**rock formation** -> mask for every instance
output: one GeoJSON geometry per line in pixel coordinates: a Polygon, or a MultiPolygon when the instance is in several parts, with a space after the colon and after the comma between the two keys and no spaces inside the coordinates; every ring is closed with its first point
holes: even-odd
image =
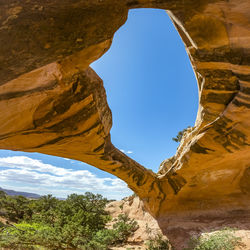
{"type": "MultiPolygon", "coordinates": [[[[134,196],[127,197],[120,201],[113,201],[107,204],[106,211],[110,214],[113,219],[106,227],[112,228],[115,221],[113,220],[117,220],[122,213],[122,215],[127,214],[128,218],[132,219],[136,221],[138,226],[137,230],[129,237],[126,245],[112,247],[112,250],[131,249],[139,250],[144,250],[148,248],[146,243],[150,240],[153,240],[157,238],[157,236],[162,235],[162,233],[157,222],[144,208],[143,204],[138,197],[134,196]]],[[[167,241],[167,238],[163,236],[162,239],[167,241]]]]}
{"type": "Polygon", "coordinates": [[[0,137],[0,148],[30,152],[38,152],[80,160],[113,174],[124,180],[132,190],[136,192],[152,215],[156,217],[163,230],[171,236],[187,237],[190,231],[204,230],[210,227],[217,227],[229,220],[231,224],[242,222],[241,227],[247,227],[250,221],[249,207],[250,181],[250,13],[250,4],[248,0],[93,0],[52,0],[47,1],[32,0],[10,1],[0,0],[0,108],[1,112],[0,137]],[[114,33],[126,21],[128,10],[134,8],[159,8],[167,10],[184,42],[196,75],[199,91],[199,109],[194,129],[185,135],[175,156],[167,164],[163,164],[158,174],[146,169],[121,152],[112,145],[109,134],[112,123],[112,118],[102,81],[88,65],[103,55],[110,47],[114,33]]]}

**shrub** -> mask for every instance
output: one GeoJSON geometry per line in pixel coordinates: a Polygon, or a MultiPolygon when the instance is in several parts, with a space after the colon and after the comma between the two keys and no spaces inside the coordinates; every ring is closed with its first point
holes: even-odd
{"type": "Polygon", "coordinates": [[[114,231],[115,229],[116,237],[116,242],[118,243],[122,243],[126,242],[129,236],[133,235],[133,234],[138,228],[139,227],[137,222],[134,219],[130,219],[126,214],[121,214],[118,216],[118,220],[113,226],[114,231]]]}
{"type": "Polygon", "coordinates": [[[128,238],[138,229],[138,225],[136,221],[132,219],[130,219],[127,215],[123,214],[122,214],[118,216],[118,219],[113,220],[116,221],[113,225],[113,229],[104,229],[97,232],[90,243],[87,245],[86,249],[101,250],[108,249],[108,247],[122,244],[126,242],[127,242],[128,238]]]}
{"type": "Polygon", "coordinates": [[[236,246],[242,246],[241,238],[234,235],[234,230],[230,228],[225,228],[221,230],[216,232],[195,238],[191,238],[190,242],[189,243],[189,247],[185,249],[187,250],[234,250],[236,246]]]}
{"type": "Polygon", "coordinates": [[[176,137],[172,138],[173,141],[177,142],[181,142],[182,138],[185,133],[186,132],[191,129],[193,128],[189,126],[188,127],[184,129],[181,131],[179,131],[176,137]]]}
{"type": "Polygon", "coordinates": [[[166,250],[170,249],[170,244],[168,240],[163,238],[162,233],[161,235],[160,233],[153,237],[149,237],[151,238],[146,242],[147,248],[149,250],[166,250]]]}
{"type": "Polygon", "coordinates": [[[19,249],[33,249],[36,244],[41,244],[43,239],[42,240],[42,235],[50,229],[48,226],[46,226],[36,223],[30,224],[23,222],[22,223],[14,225],[10,225],[6,226],[1,230],[0,239],[0,246],[4,248],[19,249]]]}
{"type": "Polygon", "coordinates": [[[90,242],[86,245],[86,249],[95,250],[105,250],[109,248],[107,247],[113,245],[116,243],[117,237],[115,230],[111,229],[104,229],[99,231],[94,235],[94,236],[90,242]]]}

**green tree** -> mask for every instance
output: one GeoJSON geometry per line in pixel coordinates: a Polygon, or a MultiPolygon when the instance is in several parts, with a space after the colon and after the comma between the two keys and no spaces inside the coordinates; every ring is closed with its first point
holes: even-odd
{"type": "Polygon", "coordinates": [[[192,128],[189,126],[187,128],[183,129],[183,130],[178,132],[177,136],[172,138],[173,141],[177,142],[181,142],[183,136],[185,132],[189,130],[190,129],[192,128]]]}
{"type": "Polygon", "coordinates": [[[41,196],[38,200],[33,200],[30,204],[29,203],[30,207],[34,213],[32,217],[32,221],[38,222],[42,222],[50,225],[54,225],[55,222],[57,217],[57,211],[61,201],[51,195],[41,196]]]}
{"type": "Polygon", "coordinates": [[[4,212],[6,215],[7,219],[8,219],[12,221],[17,222],[27,217],[31,218],[33,212],[32,211],[29,207],[29,200],[26,198],[22,196],[13,196],[13,197],[5,195],[6,196],[1,196],[0,201],[1,207],[4,212]]]}
{"type": "Polygon", "coordinates": [[[131,220],[126,216],[122,214],[114,224],[112,229],[105,228],[106,224],[111,218],[104,209],[108,201],[100,195],[96,195],[91,193],[85,193],[85,195],[72,194],[65,200],[60,200],[50,195],[42,197],[36,200],[29,200],[23,197],[16,197],[6,196],[3,200],[5,205],[5,209],[8,215],[15,224],[3,225],[0,229],[0,247],[15,249],[36,249],[36,247],[43,247],[46,249],[70,249],[103,250],[112,245],[125,242],[128,238],[137,228],[137,223],[133,220],[131,220]],[[16,211],[19,207],[20,211],[16,211]]]}

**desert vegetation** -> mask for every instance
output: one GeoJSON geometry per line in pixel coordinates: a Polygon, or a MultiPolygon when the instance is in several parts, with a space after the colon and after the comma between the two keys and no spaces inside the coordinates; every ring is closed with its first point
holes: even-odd
{"type": "Polygon", "coordinates": [[[233,250],[237,247],[244,247],[244,245],[241,238],[234,235],[235,230],[231,228],[223,228],[223,229],[207,234],[201,235],[203,236],[195,237],[191,238],[189,242],[189,247],[184,250],[233,250]]]}
{"type": "Polygon", "coordinates": [[[2,192],[0,194],[0,210],[1,214],[0,235],[0,249],[73,249],[104,250],[116,245],[119,245],[126,242],[128,238],[138,227],[137,222],[128,218],[125,214],[121,214],[112,224],[112,228],[106,228],[106,224],[112,220],[110,216],[105,210],[105,206],[109,201],[101,196],[90,193],[83,195],[72,194],[68,196],[66,200],[61,200],[56,198],[51,195],[43,196],[38,199],[28,199],[22,196],[9,196],[2,192]]]}
{"type": "Polygon", "coordinates": [[[192,131],[193,127],[189,126],[188,127],[178,132],[179,133],[175,136],[177,137],[173,137],[172,140],[178,143],[181,142],[182,138],[186,132],[191,131],[192,131]]]}

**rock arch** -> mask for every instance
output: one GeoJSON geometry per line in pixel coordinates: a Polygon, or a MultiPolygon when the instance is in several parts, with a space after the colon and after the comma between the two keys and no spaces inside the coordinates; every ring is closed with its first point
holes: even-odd
{"type": "Polygon", "coordinates": [[[115,175],[124,180],[139,196],[147,208],[158,220],[163,229],[169,233],[180,231],[180,225],[197,230],[205,227],[206,221],[210,221],[208,227],[219,226],[218,217],[241,223],[246,227],[249,222],[249,196],[250,182],[248,178],[250,159],[250,18],[249,0],[186,0],[106,0],[66,1],[52,0],[43,2],[36,0],[30,1],[0,0],[0,107],[1,111],[0,140],[0,148],[5,149],[44,153],[83,161],[115,175]],[[186,133],[175,156],[169,161],[164,161],[158,174],[154,174],[121,152],[112,145],[109,132],[112,125],[112,115],[106,101],[106,95],[101,80],[88,65],[109,49],[115,31],[126,21],[128,10],[133,8],[159,8],[167,10],[184,42],[197,78],[199,89],[199,108],[195,128],[186,133]],[[191,225],[190,220],[196,221],[191,225]]]}

